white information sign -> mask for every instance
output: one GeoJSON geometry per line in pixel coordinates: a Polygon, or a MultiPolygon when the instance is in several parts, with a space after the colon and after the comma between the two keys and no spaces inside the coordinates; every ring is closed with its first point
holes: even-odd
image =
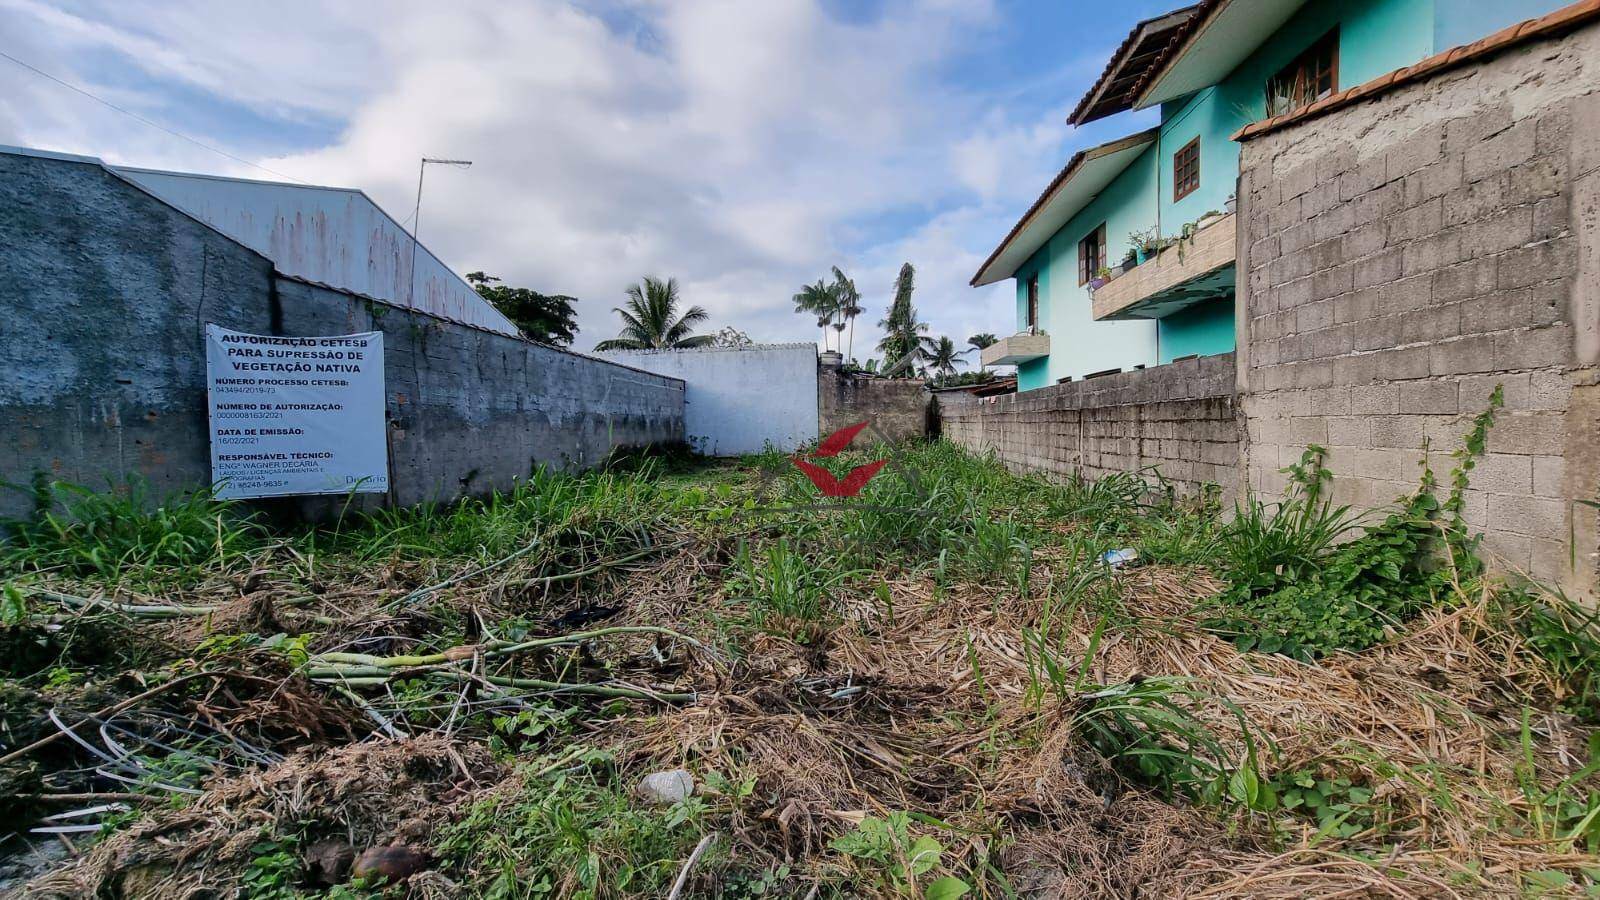
{"type": "Polygon", "coordinates": [[[208,323],[206,337],[212,475],[220,497],[235,498],[387,491],[389,485],[385,425],[384,353],[381,332],[319,337],[278,337],[239,333],[208,323]]]}

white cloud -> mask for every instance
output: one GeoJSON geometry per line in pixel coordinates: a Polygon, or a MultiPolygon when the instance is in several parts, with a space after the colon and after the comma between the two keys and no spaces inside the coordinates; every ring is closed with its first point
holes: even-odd
{"type": "MultiPolygon", "coordinates": [[[[104,95],[126,89],[128,106],[166,123],[160,84],[178,84],[266,117],[336,117],[344,126],[332,144],[260,162],[307,181],[359,186],[402,220],[410,215],[419,156],[473,159],[471,170],[429,169],[422,214],[421,240],[462,272],[482,268],[515,283],[581,298],[581,348],[612,334],[623,288],[643,274],[676,275],[688,301],[708,307],[714,325],[733,324],[761,339],[794,341],[817,333],[788,301],[795,289],[840,262],[851,269],[868,302],[856,336],[857,355],[877,340],[876,327],[901,260],[918,265],[918,307],[936,331],[962,341],[974,331],[1006,331],[1013,319],[1010,289],[972,290],[966,281],[1061,160],[1061,116],[1031,122],[945,84],[940,69],[997,16],[987,0],[900,1],[865,25],[839,22],[810,0],[612,0],[601,12],[552,0],[511,3],[341,5],[172,2],[152,11],[86,2],[63,10],[32,0],[0,0],[0,29],[16,23],[31,35],[16,55],[61,63],[60,73],[104,95]],[[119,66],[137,68],[144,81],[127,88],[105,74],[119,66]]],[[[101,155],[115,161],[259,176],[8,67],[0,81],[0,140],[101,155]]],[[[206,141],[234,148],[225,135],[201,134],[206,141]]]]}

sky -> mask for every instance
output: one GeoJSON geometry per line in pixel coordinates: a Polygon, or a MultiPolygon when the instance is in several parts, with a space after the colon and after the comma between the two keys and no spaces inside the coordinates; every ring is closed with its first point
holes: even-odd
{"type": "Polygon", "coordinates": [[[514,285],[578,297],[581,351],[614,334],[625,288],[647,274],[678,279],[684,301],[709,310],[708,331],[731,324],[760,342],[817,340],[814,319],[793,312],[792,294],[839,264],[855,281],[866,306],[850,349],[868,359],[902,262],[917,268],[915,305],[935,336],[1014,331],[1014,286],[968,287],[975,270],[1074,151],[1154,124],[1151,113],[1130,113],[1074,130],[1064,120],[1135,22],[1182,3],[1009,0],[548,0],[360,3],[301,0],[0,0],[0,51],[127,110],[121,113],[0,57],[0,143],[97,156],[111,163],[356,187],[409,225],[421,156],[472,159],[470,169],[429,168],[419,239],[460,273],[483,269],[514,285]]]}

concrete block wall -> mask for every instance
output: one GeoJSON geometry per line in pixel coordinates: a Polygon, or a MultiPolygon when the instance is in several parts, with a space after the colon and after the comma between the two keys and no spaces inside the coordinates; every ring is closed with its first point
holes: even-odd
{"type": "Polygon", "coordinates": [[[685,441],[685,386],[681,380],[544,346],[279,276],[275,285],[283,334],[335,334],[374,330],[384,332],[390,454],[397,503],[404,505],[505,488],[537,464],[565,470],[585,469],[604,461],[614,450],[685,441]]]}
{"type": "Polygon", "coordinates": [[[1094,479],[1113,472],[1138,472],[1154,468],[1186,494],[1213,483],[1231,497],[1236,486],[1240,430],[1234,400],[1235,363],[1232,353],[1065,384],[994,398],[942,394],[938,403],[942,436],[977,453],[993,452],[1011,470],[1041,472],[1063,479],[1077,472],[1094,479]]]}
{"type": "Polygon", "coordinates": [[[1595,498],[1600,487],[1600,405],[1594,365],[1600,354],[1600,28],[1591,26],[1247,140],[1243,145],[1239,197],[1240,384],[1248,435],[1243,458],[1250,487],[1270,498],[1286,486],[1281,470],[1312,443],[1328,446],[1336,499],[1362,507],[1382,505],[1415,488],[1425,457],[1442,480],[1454,464],[1449,457],[1499,384],[1507,403],[1472,479],[1466,515],[1501,564],[1583,591],[1594,576],[1595,516],[1572,500],[1595,498]],[[1569,537],[1577,532],[1576,567],[1569,537]]]}
{"type": "MultiPolygon", "coordinates": [[[[927,436],[932,400],[921,379],[889,379],[850,375],[837,366],[821,366],[818,377],[818,429],[821,436],[862,421],[868,421],[892,441],[920,440],[927,436]]],[[[853,440],[853,446],[868,445],[878,440],[874,430],[869,428],[853,440]]]]}
{"type": "MultiPolygon", "coordinates": [[[[683,382],[508,337],[279,276],[269,261],[93,163],[0,152],[0,448],[0,482],[26,486],[37,474],[100,488],[131,474],[144,477],[158,496],[210,482],[203,332],[205,322],[254,333],[305,335],[381,330],[385,334],[387,413],[396,503],[407,504],[508,486],[539,462],[575,468],[602,460],[613,448],[683,440],[683,382]]],[[[0,516],[24,516],[33,508],[27,491],[0,490],[0,516]]],[[[312,516],[339,501],[290,501],[312,516]]]]}

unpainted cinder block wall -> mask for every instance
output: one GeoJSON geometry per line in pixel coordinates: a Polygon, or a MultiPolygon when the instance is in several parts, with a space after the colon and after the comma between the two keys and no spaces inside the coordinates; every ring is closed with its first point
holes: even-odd
{"type": "Polygon", "coordinates": [[[1003,397],[978,399],[962,395],[941,395],[938,403],[942,436],[976,453],[992,452],[1012,471],[1041,472],[1059,479],[1079,473],[1094,479],[1113,472],[1140,472],[1155,468],[1183,493],[1193,493],[1204,485],[1215,484],[1231,497],[1237,484],[1240,430],[1234,399],[1235,365],[1232,353],[1063,384],[1003,397]]]}
{"type": "Polygon", "coordinates": [[[839,429],[864,421],[870,422],[874,427],[860,433],[852,442],[852,446],[862,446],[879,441],[884,437],[893,442],[920,440],[928,435],[931,398],[921,379],[889,379],[848,374],[839,366],[820,365],[818,372],[818,408],[819,434],[825,436],[839,429]]]}
{"type": "MultiPolygon", "coordinates": [[[[684,389],[680,381],[472,328],[276,275],[270,262],[93,163],[0,152],[0,458],[0,483],[27,486],[37,475],[102,488],[131,474],[145,479],[157,496],[210,482],[203,330],[206,321],[241,331],[294,336],[376,330],[384,332],[388,431],[396,502],[404,505],[508,486],[540,463],[573,468],[600,462],[613,448],[682,440],[684,389]]],[[[25,516],[33,506],[27,491],[0,490],[0,517],[25,516]]],[[[307,516],[337,510],[340,499],[288,502],[307,516]]]]}
{"type": "Polygon", "coordinates": [[[1506,399],[1467,495],[1466,517],[1499,563],[1584,592],[1594,579],[1595,513],[1573,501],[1596,498],[1600,479],[1600,393],[1594,365],[1600,358],[1600,90],[1600,27],[1587,26],[1248,140],[1242,149],[1239,213],[1241,403],[1249,427],[1244,455],[1250,487],[1270,498],[1286,488],[1282,470],[1311,443],[1327,446],[1336,499],[1362,508],[1386,504],[1416,487],[1424,458],[1446,483],[1455,451],[1498,384],[1506,399]]]}

